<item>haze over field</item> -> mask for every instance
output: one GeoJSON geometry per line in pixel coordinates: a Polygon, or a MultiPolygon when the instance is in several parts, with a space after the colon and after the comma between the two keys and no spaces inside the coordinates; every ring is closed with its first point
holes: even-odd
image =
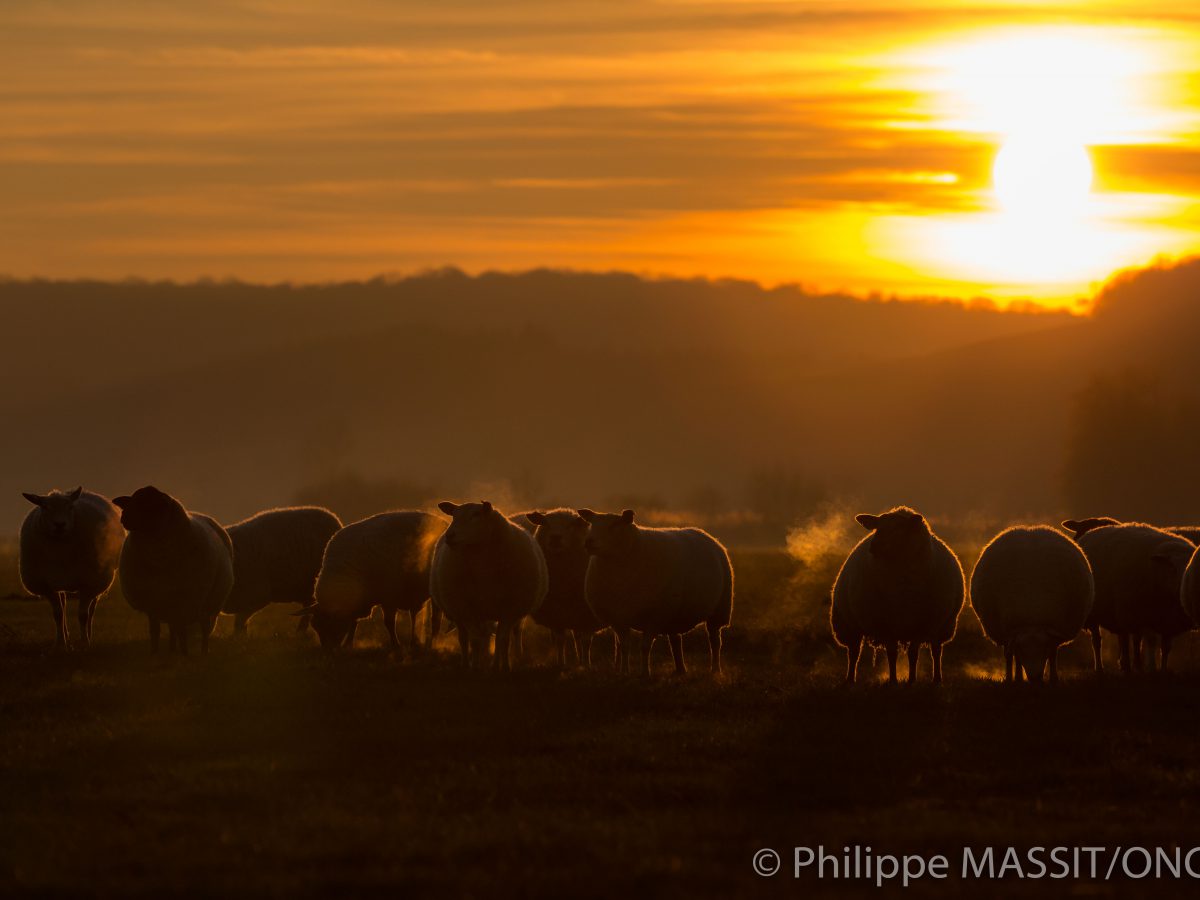
{"type": "Polygon", "coordinates": [[[0,367],[0,415],[16,425],[0,475],[0,505],[13,533],[25,510],[19,492],[80,483],[113,495],[153,481],[226,521],[299,497],[333,502],[356,490],[378,504],[415,505],[446,496],[488,495],[509,506],[561,502],[753,513],[765,521],[755,539],[781,543],[787,527],[836,501],[875,509],[907,501],[937,518],[973,514],[999,519],[1095,514],[1186,520],[1199,508],[1200,399],[1196,397],[1200,262],[1126,275],[1101,293],[1093,316],[995,311],[952,303],[870,302],[734,282],[648,281],[632,276],[540,272],[472,278],[451,270],[400,280],[310,287],[12,282],[0,285],[0,308],[13,327],[0,367]]]}

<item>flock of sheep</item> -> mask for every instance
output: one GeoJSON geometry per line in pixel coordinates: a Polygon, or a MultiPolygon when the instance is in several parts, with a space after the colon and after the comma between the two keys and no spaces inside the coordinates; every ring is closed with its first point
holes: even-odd
{"type": "MultiPolygon", "coordinates": [[[[564,509],[507,517],[488,502],[438,505],[445,518],[422,511],[386,512],[346,525],[322,507],[267,510],[226,529],[212,518],[188,510],[172,496],[149,486],[113,500],[81,490],[24,495],[33,505],[21,528],[20,575],[27,590],[50,601],[60,648],[68,646],[67,598],[77,596],[80,639],[89,645],[96,606],[118,575],[129,606],[147,616],[152,650],[158,650],[161,624],[168,625],[170,649],[185,653],[195,631],[203,653],[221,612],[235,616],[234,633],[244,633],[248,619],[271,603],[300,603],[298,630],[312,626],[326,650],[352,645],[357,624],[380,606],[392,644],[398,648],[397,614],[408,612],[412,648],[418,648],[417,615],[431,604],[430,643],[446,617],[456,629],[464,664],[483,668],[495,643],[493,666],[504,671],[519,648],[526,617],[552,631],[559,665],[566,665],[571,644],[580,664],[590,667],[592,638],[603,629],[613,630],[619,670],[628,674],[631,631],[641,633],[641,671],[648,675],[654,639],[667,636],[677,672],[685,671],[682,635],[703,624],[708,632],[711,671],[721,671],[722,634],[732,619],[733,571],[729,556],[717,539],[697,528],[648,528],[635,523],[632,509],[616,514],[564,509]]],[[[1200,623],[1200,530],[1159,528],[1100,518],[1065,522],[1075,539],[1046,526],[1008,528],[986,545],[970,578],[970,600],[986,634],[1005,654],[1007,680],[1057,681],[1057,650],[1084,629],[1091,631],[1097,670],[1101,665],[1101,628],[1117,634],[1123,671],[1142,664],[1142,639],[1158,637],[1163,668],[1174,637],[1200,623]]],[[[863,642],[885,649],[893,682],[900,648],[907,648],[910,680],[915,680],[921,645],[930,645],[935,683],[942,681],[941,648],[953,638],[968,590],[957,556],[916,511],[901,506],[883,514],[856,517],[869,532],[847,557],[833,587],[830,617],[834,638],[847,649],[847,682],[854,682],[863,642]]]]}

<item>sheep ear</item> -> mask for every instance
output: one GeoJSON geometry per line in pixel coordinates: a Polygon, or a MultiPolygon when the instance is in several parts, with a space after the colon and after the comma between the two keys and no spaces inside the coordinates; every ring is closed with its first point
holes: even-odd
{"type": "Polygon", "coordinates": [[[444,501],[439,503],[438,504],[438,509],[442,512],[452,517],[456,514],[460,507],[459,505],[449,501],[444,501]]]}
{"type": "Polygon", "coordinates": [[[129,496],[120,496],[113,499],[112,502],[115,506],[123,510],[127,508],[132,502],[132,498],[129,496]]]}
{"type": "Polygon", "coordinates": [[[539,526],[544,524],[545,520],[545,514],[539,511],[532,511],[524,514],[525,518],[529,520],[532,523],[539,526]]]}
{"type": "Polygon", "coordinates": [[[23,492],[22,496],[32,504],[39,507],[43,507],[45,502],[45,497],[37,494],[23,492]]]}
{"type": "Polygon", "coordinates": [[[593,510],[586,508],[581,508],[576,511],[579,516],[586,522],[591,523],[595,518],[597,514],[593,510]]]}
{"type": "Polygon", "coordinates": [[[1073,532],[1077,531],[1082,527],[1082,523],[1079,520],[1069,519],[1061,523],[1062,527],[1073,532]]]}
{"type": "Polygon", "coordinates": [[[484,512],[489,512],[489,513],[493,511],[493,506],[491,502],[486,500],[481,502],[482,507],[484,512]]]}
{"type": "Polygon", "coordinates": [[[75,489],[69,494],[69,499],[73,502],[78,500],[82,493],[82,486],[80,486],[75,489]]]}
{"type": "Polygon", "coordinates": [[[858,523],[867,530],[872,531],[878,527],[880,517],[875,515],[865,514],[858,514],[855,518],[858,523]]]}
{"type": "Polygon", "coordinates": [[[634,511],[631,509],[625,509],[620,516],[624,524],[632,524],[634,521],[634,511]]]}

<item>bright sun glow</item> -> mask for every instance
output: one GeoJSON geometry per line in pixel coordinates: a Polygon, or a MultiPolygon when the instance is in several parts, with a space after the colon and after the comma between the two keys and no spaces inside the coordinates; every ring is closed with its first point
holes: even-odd
{"type": "Polygon", "coordinates": [[[1150,95],[1156,45],[1144,35],[1125,28],[1017,28],[981,35],[964,35],[906,56],[907,64],[918,73],[915,86],[934,101],[934,127],[990,142],[995,147],[987,193],[979,198],[982,212],[950,215],[919,225],[926,244],[921,255],[932,257],[943,271],[952,271],[964,279],[999,278],[1013,286],[1081,285],[1104,276],[1137,244],[1120,227],[1122,195],[1093,193],[1094,169],[1089,147],[1105,144],[1134,144],[1153,139],[1163,128],[1158,106],[1150,95]]]}

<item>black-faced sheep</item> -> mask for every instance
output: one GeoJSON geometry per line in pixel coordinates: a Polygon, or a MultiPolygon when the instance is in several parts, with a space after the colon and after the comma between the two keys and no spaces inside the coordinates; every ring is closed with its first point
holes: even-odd
{"type": "Polygon", "coordinates": [[[56,647],[66,648],[69,636],[66,615],[67,596],[77,595],[80,638],[84,646],[90,645],[95,611],[100,599],[110,588],[114,580],[125,535],[120,523],[118,510],[103,496],[78,488],[70,492],[53,491],[45,496],[25,492],[24,497],[34,505],[23,522],[20,535],[20,577],[27,591],[48,600],[57,628],[56,647]]]}
{"type": "Polygon", "coordinates": [[[436,545],[430,586],[434,602],[456,625],[464,663],[481,667],[486,661],[492,626],[496,636],[494,666],[501,671],[510,669],[509,650],[514,631],[525,617],[540,608],[548,588],[548,574],[545,560],[537,543],[529,531],[507,518],[489,502],[460,504],[441,502],[438,508],[453,519],[436,545]]]}
{"type": "Polygon", "coordinates": [[[537,527],[534,536],[544,555],[549,572],[549,587],[545,600],[532,617],[535,622],[549,629],[555,641],[558,665],[566,666],[568,635],[573,640],[578,661],[589,669],[591,665],[591,646],[595,633],[603,627],[586,602],[585,583],[590,557],[586,544],[589,528],[588,523],[572,509],[556,509],[546,512],[535,511],[524,514],[526,518],[537,527]]]}
{"type": "MultiPolygon", "coordinates": [[[[1086,554],[1092,567],[1095,584],[1095,603],[1087,624],[1092,631],[1096,670],[1102,670],[1100,627],[1118,636],[1121,669],[1128,673],[1136,664],[1140,669],[1141,653],[1131,653],[1131,639],[1136,644],[1144,633],[1157,634],[1160,638],[1161,664],[1165,669],[1174,636],[1193,627],[1181,604],[1181,586],[1184,572],[1195,549],[1190,541],[1164,530],[1140,523],[1105,525],[1083,531],[1077,542],[1086,554]]],[[[1063,526],[1075,532],[1081,521],[1068,520],[1063,526]]]]}
{"type": "Polygon", "coordinates": [[[396,630],[396,613],[406,609],[411,620],[410,645],[414,651],[419,645],[416,629],[417,616],[430,597],[430,574],[433,549],[447,526],[442,518],[420,511],[393,511],[379,514],[343,527],[328,541],[316,583],[314,603],[292,615],[309,615],[324,649],[332,650],[340,646],[352,647],[358,621],[369,616],[376,605],[383,609],[385,624],[393,649],[401,646],[396,630]]]}
{"type": "Polygon", "coordinates": [[[833,588],[830,618],[834,636],[847,650],[846,683],[854,683],[863,641],[886,649],[889,667],[889,681],[895,683],[899,646],[908,645],[909,681],[915,680],[920,646],[929,643],[933,662],[933,683],[942,683],[941,656],[943,645],[953,638],[965,595],[964,576],[957,556],[930,528],[924,517],[908,507],[899,507],[881,515],[860,514],[855,520],[870,532],[851,552],[839,572],[833,588]]]}
{"type": "MultiPolygon", "coordinates": [[[[311,604],[326,545],[330,539],[342,526],[340,520],[329,510],[318,507],[293,507],[261,512],[227,529],[234,548],[234,585],[222,611],[235,616],[234,633],[244,633],[249,619],[270,603],[298,603],[304,606],[311,604]]],[[[308,617],[301,617],[299,631],[307,627],[308,617]]]]}
{"type": "Polygon", "coordinates": [[[734,579],[732,565],[724,546],[709,534],[698,528],[652,528],[635,525],[633,509],[609,515],[582,508],[577,513],[591,525],[585,545],[591,556],[585,580],[585,598],[599,622],[612,627],[617,636],[620,670],[629,672],[629,634],[632,629],[642,633],[642,673],[650,675],[650,654],[656,636],[667,635],[677,672],[685,672],[681,635],[704,623],[710,644],[710,671],[721,672],[722,633],[731,621],[734,579]]]}
{"type": "Polygon", "coordinates": [[[119,572],[123,593],[132,608],[148,615],[152,652],[158,649],[160,624],[166,621],[170,630],[170,648],[187,654],[189,631],[199,627],[202,653],[207,653],[209,636],[233,585],[233,545],[227,533],[213,518],[197,513],[189,513],[177,499],[149,485],[112,501],[121,511],[121,523],[128,532],[120,558],[119,572]]]}
{"type": "Polygon", "coordinates": [[[1057,682],[1057,648],[1075,638],[1090,614],[1094,597],[1093,577],[1086,556],[1077,544],[1053,528],[1020,526],[1004,530],[984,548],[970,579],[970,600],[987,636],[1005,651],[1006,681],[1012,681],[1015,661],[1017,681],[1023,670],[1033,682],[1041,682],[1048,663],[1050,682],[1057,682]]]}

